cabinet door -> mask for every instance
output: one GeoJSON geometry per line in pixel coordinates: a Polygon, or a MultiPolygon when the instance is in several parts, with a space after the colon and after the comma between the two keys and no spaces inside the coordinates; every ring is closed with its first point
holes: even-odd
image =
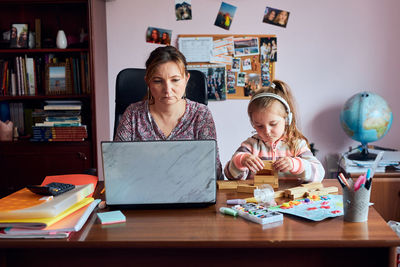
{"type": "Polygon", "coordinates": [[[82,173],[92,166],[91,150],[91,146],[89,142],[79,142],[75,143],[64,143],[60,144],[46,143],[33,143],[17,144],[9,143],[8,145],[0,144],[0,170],[4,170],[1,174],[1,183],[6,186],[0,190],[3,195],[13,192],[30,184],[40,184],[46,176],[51,175],[82,173]]]}
{"type": "Polygon", "coordinates": [[[375,208],[386,221],[391,220],[400,221],[400,178],[384,178],[374,177],[371,189],[371,197],[370,202],[374,203],[375,208]]]}

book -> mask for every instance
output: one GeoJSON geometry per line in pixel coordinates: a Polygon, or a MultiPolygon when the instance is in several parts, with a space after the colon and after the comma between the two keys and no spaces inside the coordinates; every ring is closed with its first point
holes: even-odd
{"type": "Polygon", "coordinates": [[[22,235],[11,235],[4,233],[4,229],[3,231],[0,231],[0,238],[11,239],[28,238],[30,239],[35,238],[48,239],[65,238],[69,237],[70,233],[71,232],[57,232],[55,233],[53,232],[41,234],[22,235]]]}
{"type": "Polygon", "coordinates": [[[54,217],[31,218],[14,219],[10,219],[0,220],[0,228],[14,227],[19,228],[39,229],[43,229],[52,225],[64,218],[70,214],[76,211],[90,203],[95,199],[87,197],[61,212],[60,214],[54,217]]]}
{"type": "MultiPolygon", "coordinates": [[[[93,186],[95,189],[98,181],[98,177],[93,175],[85,174],[66,174],[64,175],[63,175],[46,176],[41,185],[42,186],[46,185],[53,182],[60,182],[72,184],[77,185],[93,184],[93,186]]],[[[92,197],[93,193],[88,196],[92,197]]]]}
{"type": "Polygon", "coordinates": [[[74,189],[64,193],[49,200],[44,199],[43,196],[33,193],[26,188],[24,188],[10,195],[0,199],[0,220],[20,219],[43,218],[55,217],[73,205],[79,202],[95,191],[93,184],[88,184],[86,185],[80,185],[75,187],[74,189]]]}
{"type": "Polygon", "coordinates": [[[43,229],[31,229],[23,228],[9,227],[4,230],[4,235],[17,235],[21,236],[26,235],[32,235],[47,234],[61,232],[78,232],[83,226],[95,208],[101,200],[97,198],[90,203],[66,216],[66,217],[51,225],[43,229]]]}
{"type": "Polygon", "coordinates": [[[126,218],[124,214],[119,210],[115,210],[117,211],[111,211],[107,212],[97,213],[97,215],[102,225],[103,224],[110,224],[126,222],[126,218]]]}

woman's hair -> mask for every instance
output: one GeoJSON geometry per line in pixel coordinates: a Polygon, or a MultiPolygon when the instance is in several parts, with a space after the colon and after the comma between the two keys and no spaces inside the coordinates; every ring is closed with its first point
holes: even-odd
{"type": "Polygon", "coordinates": [[[296,154],[296,141],[300,139],[304,139],[308,143],[307,139],[299,130],[296,125],[296,112],[294,104],[294,100],[289,86],[282,81],[278,80],[274,80],[271,85],[272,86],[262,88],[256,91],[252,97],[248,106],[248,114],[252,123],[252,114],[257,111],[270,107],[275,101],[277,101],[282,104],[282,107],[285,112],[285,120],[288,116],[288,112],[284,104],[279,100],[275,98],[271,97],[261,97],[257,98],[255,97],[261,93],[272,93],[277,95],[281,97],[286,101],[289,106],[292,116],[291,123],[285,127],[285,133],[290,151],[294,154],[296,154]]]}
{"type": "MultiPolygon", "coordinates": [[[[188,75],[187,64],[185,56],[177,49],[172,46],[166,46],[162,47],[159,47],[152,51],[149,57],[146,62],[145,67],[146,65],[145,80],[148,85],[158,67],[162,64],[169,62],[173,62],[177,64],[181,71],[181,74],[185,77],[188,75]]],[[[148,88],[148,93],[145,99],[151,99],[151,93],[148,88]]]]}

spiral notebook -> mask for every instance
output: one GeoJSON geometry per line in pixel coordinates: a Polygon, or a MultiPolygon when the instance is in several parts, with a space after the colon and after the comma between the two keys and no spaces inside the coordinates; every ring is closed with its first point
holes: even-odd
{"type": "Polygon", "coordinates": [[[216,140],[181,140],[179,141],[102,142],[102,152],[106,202],[108,206],[114,206],[126,208],[155,207],[159,208],[166,207],[180,207],[207,206],[216,202],[216,140]]]}

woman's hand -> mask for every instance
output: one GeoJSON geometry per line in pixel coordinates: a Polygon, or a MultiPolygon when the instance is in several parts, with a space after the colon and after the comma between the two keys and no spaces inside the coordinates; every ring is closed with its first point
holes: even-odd
{"type": "Polygon", "coordinates": [[[274,169],[278,171],[284,172],[288,172],[292,170],[294,166],[293,163],[293,159],[292,161],[291,157],[283,157],[278,159],[273,163],[273,165],[274,169]]]}
{"type": "Polygon", "coordinates": [[[263,169],[264,165],[263,161],[257,156],[250,154],[246,154],[242,157],[241,162],[241,164],[249,169],[250,171],[255,173],[263,169]]]}

